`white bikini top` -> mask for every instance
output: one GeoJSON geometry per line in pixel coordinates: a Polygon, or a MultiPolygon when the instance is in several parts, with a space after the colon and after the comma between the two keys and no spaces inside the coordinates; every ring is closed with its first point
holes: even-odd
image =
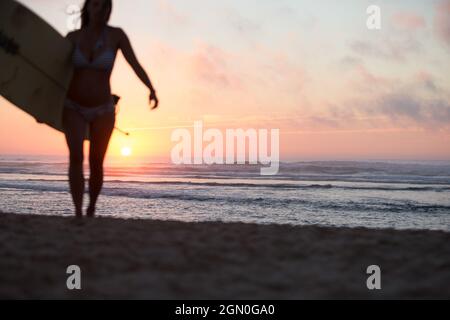
{"type": "MultiPolygon", "coordinates": [[[[75,68],[88,68],[102,70],[106,71],[110,71],[113,67],[116,55],[116,51],[115,51],[110,48],[105,49],[103,52],[92,61],[88,60],[80,49],[79,40],[76,44],[74,52],[73,51],[72,61],[75,68]]],[[[105,28],[100,37],[97,41],[95,45],[95,50],[102,49],[105,45],[106,41],[107,29],[105,28]]]]}

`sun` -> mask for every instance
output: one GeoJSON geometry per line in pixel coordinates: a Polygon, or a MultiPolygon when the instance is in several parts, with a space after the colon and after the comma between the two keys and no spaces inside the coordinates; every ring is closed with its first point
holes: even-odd
{"type": "Polygon", "coordinates": [[[121,155],[125,157],[127,157],[131,156],[132,152],[132,149],[129,147],[123,147],[121,150],[121,155]]]}

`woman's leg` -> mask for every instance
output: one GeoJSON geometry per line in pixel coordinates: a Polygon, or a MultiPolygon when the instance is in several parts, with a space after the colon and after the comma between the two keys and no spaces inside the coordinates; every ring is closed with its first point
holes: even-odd
{"type": "Polygon", "coordinates": [[[79,113],[73,110],[65,108],[63,116],[63,120],[65,132],[66,141],[69,148],[70,157],[69,172],[69,181],[72,197],[75,207],[77,217],[82,217],[82,208],[84,189],[83,160],[83,143],[86,130],[86,122],[79,113]]]}
{"type": "Polygon", "coordinates": [[[103,163],[110,139],[115,123],[115,114],[112,112],[100,116],[90,123],[90,151],[89,156],[90,170],[89,187],[90,203],[87,211],[87,215],[92,217],[95,213],[95,206],[103,184],[103,163]]]}

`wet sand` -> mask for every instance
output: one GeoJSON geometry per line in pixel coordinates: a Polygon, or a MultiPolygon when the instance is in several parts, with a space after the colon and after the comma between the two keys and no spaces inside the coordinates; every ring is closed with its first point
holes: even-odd
{"type": "Polygon", "coordinates": [[[312,226],[290,226],[211,222],[191,223],[144,220],[123,220],[107,218],[80,221],[72,218],[20,215],[0,213],[0,298],[53,298],[72,299],[107,298],[170,299],[264,299],[357,298],[380,299],[403,298],[439,298],[450,299],[450,233],[435,231],[410,231],[328,228],[312,226]],[[82,290],[69,291],[66,286],[66,268],[70,265],[80,265],[82,290]],[[368,290],[366,268],[370,265],[380,265],[382,290],[368,290]]]}

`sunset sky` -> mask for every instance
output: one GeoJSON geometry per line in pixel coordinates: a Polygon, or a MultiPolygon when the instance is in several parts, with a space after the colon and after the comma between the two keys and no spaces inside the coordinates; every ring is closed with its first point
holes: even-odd
{"type": "MultiPolygon", "coordinates": [[[[281,160],[324,159],[375,159],[450,160],[450,0],[394,0],[375,1],[353,0],[338,1],[266,0],[115,0],[110,24],[122,27],[128,35],[142,64],[149,74],[158,92],[161,102],[159,110],[150,112],[147,103],[148,93],[120,54],[112,77],[113,92],[122,97],[117,125],[133,134],[128,138],[115,132],[108,155],[117,156],[123,147],[131,148],[134,156],[156,161],[169,160],[172,145],[170,137],[173,128],[191,126],[195,120],[203,120],[206,127],[223,128],[280,128],[281,160]],[[366,8],[373,3],[381,7],[382,30],[368,30],[366,8]]],[[[63,135],[37,122],[0,97],[0,155],[13,154],[67,155],[63,135]]],[[[64,35],[68,32],[66,10],[69,5],[83,3],[75,0],[22,0],[26,4],[64,35]]]]}

